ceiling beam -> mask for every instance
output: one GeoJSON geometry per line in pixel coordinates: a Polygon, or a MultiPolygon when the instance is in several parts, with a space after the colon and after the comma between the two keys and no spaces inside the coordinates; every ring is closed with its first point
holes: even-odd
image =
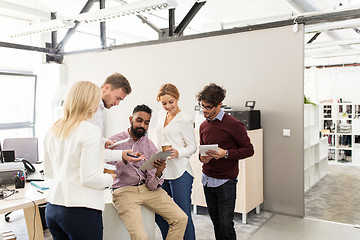
{"type": "Polygon", "coordinates": [[[200,2],[195,2],[191,9],[189,11],[184,18],[176,28],[174,32],[176,36],[177,35],[182,35],[184,30],[195,16],[197,13],[206,2],[207,1],[202,1],[200,2]]]}
{"type": "MultiPolygon", "coordinates": [[[[106,45],[106,23],[107,22],[104,21],[100,22],[100,35],[101,45],[103,48],[106,47],[107,43],[106,45]]],[[[101,0],[99,1],[100,7],[100,9],[105,9],[105,0],[101,0]]]]}
{"type": "Polygon", "coordinates": [[[337,10],[333,10],[325,12],[315,12],[308,14],[299,15],[295,17],[295,21],[298,23],[303,23],[307,25],[311,25],[315,24],[332,22],[336,22],[354,19],[359,19],[360,17],[360,9],[358,6],[357,8],[345,9],[337,10]]]}
{"type": "Polygon", "coordinates": [[[322,32],[319,32],[317,33],[306,43],[309,44],[316,40],[317,38],[321,33],[322,32]]]}
{"type": "Polygon", "coordinates": [[[360,39],[352,39],[350,40],[345,40],[333,41],[323,42],[307,44],[305,47],[305,50],[321,48],[335,47],[340,46],[353,45],[360,44],[360,39]]]}
{"type": "Polygon", "coordinates": [[[169,23],[169,37],[172,37],[174,35],[175,23],[175,9],[169,9],[169,21],[168,19],[169,23]]]}
{"type": "MultiPolygon", "coordinates": [[[[74,27],[69,29],[66,34],[62,41],[58,44],[55,50],[56,54],[57,53],[63,52],[63,49],[66,44],[71,37],[75,32],[77,28],[80,23],[81,22],[75,21],[75,25],[74,27]]],[[[86,4],[84,6],[80,13],[80,14],[83,13],[88,12],[91,8],[95,2],[99,0],[88,0],[86,4]]]]}
{"type": "Polygon", "coordinates": [[[36,51],[49,54],[54,54],[54,50],[50,48],[45,48],[33,46],[19,44],[4,42],[0,42],[0,47],[12,48],[17,49],[23,50],[36,51]]]}
{"type": "Polygon", "coordinates": [[[305,33],[310,33],[323,32],[337,30],[345,29],[349,29],[353,28],[360,27],[360,23],[359,19],[351,19],[349,20],[342,21],[316,24],[310,25],[305,28],[305,33]]]}
{"type": "Polygon", "coordinates": [[[165,31],[161,29],[160,29],[154,24],[145,17],[141,15],[137,15],[138,18],[141,19],[144,24],[146,24],[154,30],[161,36],[164,35],[165,31]]]}

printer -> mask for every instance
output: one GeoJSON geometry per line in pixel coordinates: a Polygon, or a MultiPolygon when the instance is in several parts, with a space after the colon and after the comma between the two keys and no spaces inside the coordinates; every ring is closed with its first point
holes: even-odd
{"type": "Polygon", "coordinates": [[[237,119],[245,125],[246,130],[251,130],[260,129],[261,127],[261,117],[260,110],[250,110],[238,111],[230,110],[232,111],[227,111],[225,112],[237,119]]]}

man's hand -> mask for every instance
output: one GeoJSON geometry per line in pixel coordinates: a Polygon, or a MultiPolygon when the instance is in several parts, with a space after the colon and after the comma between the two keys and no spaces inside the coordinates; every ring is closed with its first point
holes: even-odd
{"type": "Polygon", "coordinates": [[[124,150],[122,153],[122,158],[124,163],[127,164],[127,162],[137,162],[141,160],[144,160],[145,158],[145,156],[140,154],[141,153],[135,152],[137,153],[133,153],[132,150],[124,150]],[[128,153],[135,156],[137,157],[132,157],[126,154],[128,154],[128,153]]]}
{"type": "Polygon", "coordinates": [[[224,158],[226,154],[226,150],[222,149],[223,148],[218,148],[218,151],[210,150],[206,151],[205,153],[212,158],[217,159],[224,158]]]}
{"type": "Polygon", "coordinates": [[[213,158],[209,156],[200,156],[200,161],[205,164],[208,164],[206,163],[211,162],[209,161],[213,158]]]}
{"type": "Polygon", "coordinates": [[[111,148],[108,147],[116,143],[118,141],[112,140],[107,140],[105,143],[105,149],[108,149],[115,150],[113,149],[117,146],[115,146],[111,148]]]}
{"type": "Polygon", "coordinates": [[[165,160],[164,160],[159,159],[155,161],[151,164],[157,169],[156,174],[156,175],[159,179],[161,177],[162,173],[166,166],[165,160]]]}

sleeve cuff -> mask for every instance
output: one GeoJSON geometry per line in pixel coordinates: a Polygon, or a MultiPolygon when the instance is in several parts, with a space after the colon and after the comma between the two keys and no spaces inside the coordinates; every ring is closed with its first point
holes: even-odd
{"type": "Polygon", "coordinates": [[[122,155],[123,151],[121,150],[115,150],[105,149],[105,162],[114,161],[122,161],[122,155]]]}
{"type": "Polygon", "coordinates": [[[157,180],[162,180],[164,176],[163,173],[160,177],[160,178],[155,175],[155,176],[157,180]]]}

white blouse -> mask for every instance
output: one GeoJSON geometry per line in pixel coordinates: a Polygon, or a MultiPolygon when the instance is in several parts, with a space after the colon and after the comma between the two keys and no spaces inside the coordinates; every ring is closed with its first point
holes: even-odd
{"type": "Polygon", "coordinates": [[[73,130],[67,138],[56,138],[50,129],[47,133],[44,142],[44,168],[45,176],[53,179],[52,184],[47,197],[48,201],[53,204],[69,207],[85,207],[100,210],[104,210],[104,188],[111,187],[113,180],[111,174],[103,174],[104,166],[104,149],[101,132],[99,128],[90,122],[83,121],[73,130]]]}
{"type": "Polygon", "coordinates": [[[191,118],[186,115],[183,111],[179,112],[168,125],[164,128],[164,124],[166,117],[166,111],[163,110],[159,112],[158,119],[158,123],[156,129],[156,141],[158,149],[161,149],[162,143],[170,143],[174,149],[178,150],[179,157],[166,161],[166,167],[164,171],[163,170],[164,178],[168,180],[179,178],[186,171],[193,176],[193,172],[189,160],[190,156],[196,152],[196,143],[194,129],[194,123],[191,118]]]}

